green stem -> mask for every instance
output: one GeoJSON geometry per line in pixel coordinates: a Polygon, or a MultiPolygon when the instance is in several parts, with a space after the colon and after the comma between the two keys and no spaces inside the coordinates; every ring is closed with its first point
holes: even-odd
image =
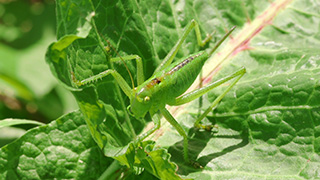
{"type": "Polygon", "coordinates": [[[121,166],[120,163],[116,160],[115,159],[112,163],[104,172],[99,178],[98,180],[110,180],[111,178],[117,170],[120,170],[118,169],[122,167],[121,166]]]}

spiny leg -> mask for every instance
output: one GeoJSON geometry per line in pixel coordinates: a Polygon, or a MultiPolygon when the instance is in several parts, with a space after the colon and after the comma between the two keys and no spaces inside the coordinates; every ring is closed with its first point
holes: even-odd
{"type": "Polygon", "coordinates": [[[223,93],[218,96],[210,106],[206,110],[201,116],[197,118],[196,123],[195,121],[194,126],[198,128],[202,128],[206,130],[211,130],[213,126],[204,126],[199,123],[208,115],[209,111],[210,112],[215,108],[222,99],[235,85],[241,78],[244,75],[245,71],[241,74],[226,88],[223,93]]]}
{"type": "MultiPolygon", "coordinates": [[[[115,79],[123,92],[130,98],[131,96],[132,90],[130,87],[121,75],[116,71],[112,69],[108,69],[108,70],[102,72],[96,75],[95,75],[83,80],[77,80],[74,75],[73,72],[71,73],[73,84],[78,87],[84,86],[84,85],[92,83],[97,81],[111,74],[115,79]]],[[[143,71],[143,67],[142,62],[140,57],[136,55],[132,55],[130,56],[126,56],[122,57],[122,60],[131,60],[136,59],[137,67],[138,85],[142,83],[143,83],[144,79],[143,71]]],[[[111,58],[111,61],[115,62],[117,61],[121,61],[121,60],[120,56],[119,58],[111,58]]],[[[133,130],[134,129],[131,123],[129,122],[128,121],[128,125],[132,131],[135,136],[135,134],[133,130]]]]}
{"type": "Polygon", "coordinates": [[[139,85],[143,83],[145,79],[144,80],[143,66],[142,59],[137,55],[129,55],[127,56],[123,56],[120,58],[121,57],[111,58],[112,63],[113,62],[117,62],[121,61],[121,59],[125,61],[132,60],[136,60],[137,72],[137,84],[139,85]]]}
{"type": "MultiPolygon", "coordinates": [[[[128,85],[128,88],[123,86],[126,86],[124,85],[120,85],[124,83],[127,84],[126,82],[120,74],[114,70],[109,69],[109,70],[104,71],[96,75],[95,75],[83,80],[77,80],[75,77],[74,73],[71,73],[73,83],[78,87],[84,86],[84,85],[92,83],[97,81],[109,75],[110,74],[116,79],[119,85],[125,94],[129,97],[127,93],[125,91],[131,91],[131,89],[128,85]]],[[[142,84],[144,81],[143,65],[142,62],[141,58],[137,55],[127,55],[129,56],[124,56],[120,58],[121,57],[111,58],[112,63],[113,62],[117,62],[122,60],[121,59],[125,61],[130,60],[136,60],[137,72],[137,81],[138,85],[142,84]]]]}
{"type": "MultiPolygon", "coordinates": [[[[74,84],[79,87],[79,86],[83,86],[85,85],[96,81],[111,74],[113,76],[124,93],[130,98],[132,90],[125,80],[123,78],[117,71],[110,69],[107,70],[102,72],[96,75],[80,81],[76,79],[73,73],[72,74],[72,79],[74,84]]],[[[128,120],[125,121],[131,131],[133,136],[136,136],[132,123],[128,120]]]]}
{"type": "Polygon", "coordinates": [[[172,62],[176,54],[180,48],[183,42],[192,29],[195,28],[195,31],[198,44],[201,47],[205,46],[211,39],[212,38],[212,34],[208,34],[206,38],[203,40],[202,41],[200,30],[198,23],[194,20],[190,20],[192,21],[186,26],[185,30],[182,35],[179,39],[178,41],[175,45],[170,51],[159,66],[157,68],[154,73],[160,71],[165,68],[169,66],[172,62]]]}
{"type": "Polygon", "coordinates": [[[207,110],[198,118],[194,124],[195,127],[199,128],[203,128],[207,130],[211,130],[212,126],[208,127],[204,126],[200,124],[201,120],[210,112],[214,109],[221,100],[231,89],[241,78],[244,74],[245,74],[246,70],[243,66],[241,69],[234,73],[209,84],[209,85],[203,87],[199,89],[197,89],[177,98],[176,97],[175,103],[169,105],[181,105],[189,102],[199,97],[208,92],[214,88],[232,79],[236,78],[228,87],[223,93],[218,96],[207,110]]]}
{"type": "Polygon", "coordinates": [[[166,119],[178,132],[182,137],[183,135],[184,146],[183,144],[184,160],[187,162],[191,162],[189,161],[188,148],[188,138],[186,133],[181,126],[170,113],[165,107],[159,110],[166,119]]]}
{"type": "Polygon", "coordinates": [[[110,69],[107,70],[102,72],[96,75],[90,77],[86,79],[80,81],[80,80],[75,79],[74,75],[71,76],[73,76],[72,78],[74,82],[78,87],[95,82],[111,74],[115,79],[117,82],[117,83],[125,94],[129,97],[131,96],[132,89],[130,87],[120,74],[117,71],[110,69]]]}
{"type": "Polygon", "coordinates": [[[154,127],[146,132],[142,134],[139,136],[138,137],[135,141],[135,144],[137,144],[142,141],[153,133],[158,129],[160,128],[161,120],[160,122],[160,117],[159,113],[155,113],[157,114],[151,115],[152,117],[152,119],[154,123],[154,127]]]}

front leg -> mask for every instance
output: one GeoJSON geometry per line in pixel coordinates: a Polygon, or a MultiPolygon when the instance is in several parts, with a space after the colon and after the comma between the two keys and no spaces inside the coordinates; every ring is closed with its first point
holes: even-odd
{"type": "Polygon", "coordinates": [[[161,119],[159,113],[155,113],[154,115],[151,115],[152,120],[154,123],[154,127],[146,132],[142,134],[139,136],[138,137],[135,141],[135,145],[139,143],[149,136],[153,133],[160,128],[161,121],[159,120],[161,119]]]}
{"type": "Polygon", "coordinates": [[[112,58],[111,59],[112,62],[118,62],[123,60],[124,61],[132,60],[136,60],[137,72],[137,84],[139,85],[143,83],[145,79],[144,80],[143,66],[142,59],[137,55],[129,55],[127,56],[112,58]]]}
{"type": "Polygon", "coordinates": [[[84,85],[92,83],[97,81],[111,74],[115,79],[122,90],[130,99],[132,91],[132,90],[125,80],[124,79],[117,71],[110,69],[107,70],[102,72],[96,75],[90,77],[86,79],[82,80],[81,81],[76,79],[73,73],[70,75],[72,75],[72,79],[73,83],[74,84],[78,87],[84,86],[84,85]]]}

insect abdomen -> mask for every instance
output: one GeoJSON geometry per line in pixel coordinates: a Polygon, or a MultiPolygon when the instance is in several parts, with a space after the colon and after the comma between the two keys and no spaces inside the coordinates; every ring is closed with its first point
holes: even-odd
{"type": "Polygon", "coordinates": [[[205,52],[199,52],[199,53],[191,55],[178,63],[170,67],[168,71],[163,75],[158,78],[159,79],[163,81],[161,83],[167,84],[164,86],[166,87],[162,86],[164,92],[162,92],[168,95],[167,99],[170,100],[175,98],[183,93],[189,88],[196,78],[200,72],[204,64],[208,57],[208,54],[205,52]]]}
{"type": "Polygon", "coordinates": [[[181,60],[173,64],[164,70],[158,72],[152,77],[144,83],[137,87],[137,93],[134,97],[139,97],[143,99],[144,97],[148,96],[152,102],[152,106],[155,111],[166,104],[173,104],[169,102],[172,102],[177,97],[183,93],[189,88],[196,78],[201,70],[204,64],[208,57],[208,54],[205,52],[199,52],[181,60]]]}

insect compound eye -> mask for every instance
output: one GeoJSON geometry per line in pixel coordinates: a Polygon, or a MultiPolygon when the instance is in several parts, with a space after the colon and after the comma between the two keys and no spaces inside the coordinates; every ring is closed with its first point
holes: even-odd
{"type": "Polygon", "coordinates": [[[144,99],[145,102],[148,102],[150,99],[149,95],[148,97],[147,95],[144,99]]]}

